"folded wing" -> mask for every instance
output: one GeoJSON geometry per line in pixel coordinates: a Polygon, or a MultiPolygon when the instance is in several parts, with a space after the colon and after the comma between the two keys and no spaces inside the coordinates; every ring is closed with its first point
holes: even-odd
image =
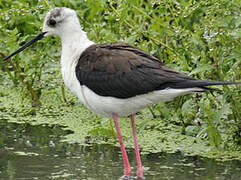
{"type": "Polygon", "coordinates": [[[81,85],[85,85],[86,86],[97,94],[103,96],[109,96],[119,98],[128,98],[139,95],[148,93],[156,90],[160,90],[168,88],[175,88],[180,89],[197,87],[204,90],[211,89],[204,87],[210,85],[233,84],[233,82],[205,81],[201,80],[197,80],[167,67],[156,58],[137,48],[127,44],[117,43],[112,43],[110,44],[95,44],[86,49],[81,55],[76,68],[76,75],[81,85]]]}

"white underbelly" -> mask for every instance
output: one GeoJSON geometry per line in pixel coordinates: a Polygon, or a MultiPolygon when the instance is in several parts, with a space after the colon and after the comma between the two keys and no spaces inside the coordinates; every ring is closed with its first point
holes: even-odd
{"type": "Polygon", "coordinates": [[[104,97],[97,94],[85,86],[81,86],[82,90],[78,96],[84,98],[85,103],[86,107],[92,111],[105,117],[111,117],[113,113],[117,114],[121,117],[130,115],[137,112],[141,109],[145,108],[147,106],[158,103],[161,101],[163,102],[168,101],[172,99],[177,96],[190,93],[194,91],[198,91],[198,89],[196,88],[182,89],[175,89],[167,88],[169,89],[160,90],[148,93],[149,94],[140,95],[133,97],[125,99],[123,99],[112,97],[104,97]]]}

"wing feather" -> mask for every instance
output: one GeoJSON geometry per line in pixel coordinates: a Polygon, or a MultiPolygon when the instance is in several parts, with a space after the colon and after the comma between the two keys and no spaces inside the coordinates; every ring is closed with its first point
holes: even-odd
{"type": "MultiPolygon", "coordinates": [[[[119,98],[129,98],[138,95],[143,94],[157,90],[161,90],[167,88],[189,88],[198,87],[204,90],[208,90],[205,86],[216,84],[225,84],[225,82],[197,80],[184,74],[169,68],[159,61],[158,59],[135,47],[127,44],[117,43],[113,43],[109,44],[94,44],[85,50],[80,57],[76,67],[76,75],[81,85],[84,85],[99,95],[104,96],[109,96],[119,98]]],[[[232,82],[226,82],[226,84],[232,84],[232,82]]]]}

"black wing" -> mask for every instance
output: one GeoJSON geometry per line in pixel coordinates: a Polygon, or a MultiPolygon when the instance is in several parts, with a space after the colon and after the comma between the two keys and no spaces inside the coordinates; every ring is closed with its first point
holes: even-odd
{"type": "Polygon", "coordinates": [[[184,74],[168,68],[156,58],[137,48],[127,44],[117,43],[110,44],[95,44],[86,49],[80,56],[76,69],[76,75],[81,85],[85,85],[86,86],[97,94],[103,96],[109,96],[119,98],[129,98],[138,95],[143,94],[157,90],[161,90],[167,88],[184,88],[199,87],[204,89],[202,90],[210,89],[205,87],[209,85],[232,84],[231,82],[205,81],[193,79],[184,74]]]}

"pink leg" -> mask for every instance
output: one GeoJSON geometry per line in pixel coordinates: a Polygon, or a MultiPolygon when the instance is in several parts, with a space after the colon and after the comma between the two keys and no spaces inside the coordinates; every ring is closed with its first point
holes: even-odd
{"type": "Polygon", "coordinates": [[[138,144],[136,135],[136,131],[134,119],[134,115],[132,113],[131,118],[132,130],[134,143],[136,156],[137,166],[137,177],[142,179],[143,177],[143,170],[140,156],[138,144]]]}
{"type": "Polygon", "coordinates": [[[120,142],[120,147],[122,152],[122,156],[124,165],[124,175],[127,176],[131,176],[131,167],[129,163],[128,157],[126,152],[124,144],[121,133],[118,121],[118,116],[117,114],[113,114],[112,116],[114,120],[116,130],[119,142],[120,142]]]}

